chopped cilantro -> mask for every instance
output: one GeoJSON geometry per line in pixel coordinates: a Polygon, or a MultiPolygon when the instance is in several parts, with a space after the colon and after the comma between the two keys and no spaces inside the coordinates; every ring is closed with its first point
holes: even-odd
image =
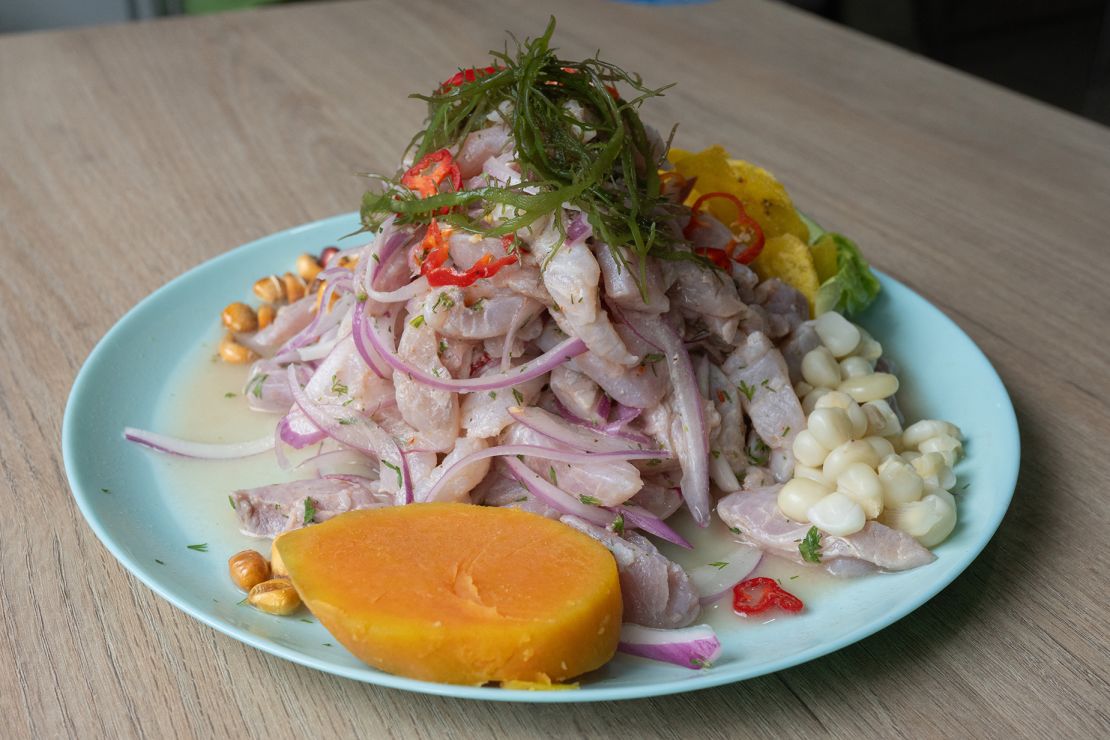
{"type": "Polygon", "coordinates": [[[236,392],[232,392],[228,391],[230,392],[225,392],[224,397],[227,398],[233,398],[237,396],[236,392]]]}
{"type": "MultiPolygon", "coordinates": [[[[361,303],[367,301],[369,297],[367,293],[363,291],[359,291],[356,295],[356,300],[361,303]]],[[[377,255],[375,253],[374,258],[377,259],[377,255]]]]}
{"type": "Polygon", "coordinates": [[[472,311],[479,311],[483,310],[484,306],[485,298],[481,298],[469,307],[472,311]]]}
{"type": "Polygon", "coordinates": [[[699,669],[707,669],[712,666],[711,662],[705,660],[700,658],[695,657],[690,659],[690,663],[692,667],[699,669]]]}
{"type": "Polygon", "coordinates": [[[447,351],[448,347],[446,340],[440,339],[437,346],[438,354],[442,355],[447,351]]]}
{"type": "Polygon", "coordinates": [[[338,420],[339,424],[344,425],[352,425],[358,422],[355,417],[346,417],[338,420]]]}
{"type": "Polygon", "coordinates": [[[664,355],[660,353],[649,353],[644,356],[643,364],[652,364],[660,361],[664,359],[664,355]]]}
{"type": "Polygon", "coordinates": [[[523,395],[515,388],[513,388],[512,393],[517,405],[523,405],[524,401],[523,395]]]}
{"type": "Polygon", "coordinates": [[[769,379],[765,378],[761,381],[760,385],[764,388],[769,390],[773,390],[770,387],[769,383],[769,379]]]}
{"type": "Polygon", "coordinates": [[[100,491],[103,494],[111,494],[112,492],[110,489],[106,488],[101,488],[100,491]]]}
{"type": "Polygon", "coordinates": [[[816,526],[811,526],[806,535],[799,545],[799,551],[804,561],[814,563],[821,563],[821,555],[820,532],[816,526]]]}
{"type": "Polygon", "coordinates": [[[314,503],[310,497],[306,497],[304,501],[304,514],[303,523],[307,525],[315,519],[316,509],[314,503]]]}
{"type": "Polygon", "coordinates": [[[393,470],[397,476],[397,483],[400,488],[403,484],[403,478],[401,470],[398,466],[386,460],[381,460],[381,464],[382,464],[393,470]]]}
{"type": "Polygon", "coordinates": [[[410,320],[409,325],[417,329],[425,323],[425,319],[423,314],[417,314],[414,318],[410,320]]]}
{"type": "Polygon", "coordinates": [[[583,503],[589,505],[601,505],[601,501],[593,496],[585,495],[580,495],[579,500],[583,503]]]}
{"type": "Polygon", "coordinates": [[[432,308],[432,313],[437,313],[441,306],[446,310],[453,308],[455,304],[454,300],[444,292],[438,294],[437,299],[432,308]]]}
{"type": "Polygon", "coordinates": [[[625,524],[623,514],[618,513],[616,517],[610,526],[612,531],[617,534],[623,534],[625,524]]]}
{"type": "Polygon", "coordinates": [[[549,466],[549,474],[553,484],[557,486],[558,484],[557,475],[555,470],[553,466],[549,466]]]}
{"type": "Polygon", "coordinates": [[[343,383],[338,379],[337,375],[333,374],[332,377],[332,384],[331,389],[334,394],[339,395],[346,395],[349,393],[349,389],[347,385],[343,383]]]}
{"type": "Polygon", "coordinates": [[[155,562],[160,565],[165,565],[165,564],[162,560],[158,559],[154,559],[154,563],[155,562]]]}
{"type": "Polygon", "coordinates": [[[314,624],[313,620],[306,618],[299,618],[299,621],[310,624],[314,624]]]}
{"type": "Polygon", "coordinates": [[[228,495],[228,498],[229,504],[233,511],[237,511],[232,495],[228,495]]]}
{"type": "Polygon", "coordinates": [[[709,566],[714,567],[720,570],[728,565],[728,561],[717,561],[708,564],[709,566]]]}
{"type": "Polygon", "coordinates": [[[755,387],[748,385],[745,381],[741,380],[738,386],[738,390],[750,401],[752,400],[755,392],[755,387]]]}
{"type": "Polygon", "coordinates": [[[714,449],[710,451],[711,454],[714,459],[719,459],[721,455],[721,454],[720,450],[718,450],[714,449]]]}
{"type": "Polygon", "coordinates": [[[269,374],[263,373],[252,379],[249,385],[249,392],[257,398],[262,398],[262,386],[269,374]]]}
{"type": "Polygon", "coordinates": [[[497,392],[492,390],[488,392],[488,394],[489,398],[495,400],[497,397],[497,392]]]}
{"type": "Polygon", "coordinates": [[[196,544],[187,545],[188,549],[200,552],[208,552],[208,543],[200,543],[196,544]]]}
{"type": "Polygon", "coordinates": [[[739,535],[743,532],[737,527],[729,527],[729,531],[734,534],[739,535]]]}

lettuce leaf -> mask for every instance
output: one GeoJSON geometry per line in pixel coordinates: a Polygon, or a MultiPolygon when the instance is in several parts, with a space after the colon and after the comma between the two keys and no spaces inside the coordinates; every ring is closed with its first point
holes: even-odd
{"type": "Polygon", "coordinates": [[[834,310],[848,316],[857,315],[865,310],[874,300],[880,291],[880,284],[856,245],[852,241],[840,234],[825,232],[814,244],[815,250],[828,250],[831,246],[835,251],[836,273],[823,281],[818,290],[814,307],[815,315],[834,310]]]}

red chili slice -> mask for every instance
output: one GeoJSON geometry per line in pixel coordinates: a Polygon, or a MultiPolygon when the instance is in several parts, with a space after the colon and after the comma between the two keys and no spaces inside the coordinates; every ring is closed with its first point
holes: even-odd
{"type": "Polygon", "coordinates": [[[688,239],[701,224],[697,217],[706,201],[716,198],[723,198],[733,203],[737,210],[737,218],[727,225],[733,234],[743,234],[748,236],[747,246],[738,254],[734,255],[733,251],[742,243],[737,239],[732,239],[724,250],[730,258],[742,264],[749,264],[756,259],[763,249],[765,241],[764,233],[758,222],[748,214],[741,200],[730,193],[722,192],[711,192],[699,197],[691,207],[691,219],[683,231],[684,236],[688,239]]]}
{"type": "Polygon", "coordinates": [[[427,155],[403,174],[401,178],[401,185],[417,193],[423,198],[431,197],[439,193],[441,184],[448,179],[450,183],[450,191],[458,191],[462,185],[461,173],[450,152],[446,149],[442,149],[427,155]]]}
{"type": "Polygon", "coordinates": [[[420,252],[415,258],[421,269],[421,274],[425,276],[430,286],[441,287],[449,285],[467,287],[474,284],[477,280],[492,277],[504,266],[515,263],[518,259],[514,254],[495,260],[491,254],[484,254],[467,270],[460,272],[453,268],[444,266],[449,256],[448,239],[452,231],[450,227],[440,228],[437,221],[432,219],[424,238],[418,248],[420,252]]]}
{"type": "Polygon", "coordinates": [[[734,586],[733,609],[738,613],[748,615],[761,613],[777,607],[789,612],[800,612],[804,607],[803,601],[781,588],[774,579],[765,577],[759,577],[746,580],[734,586]]]}
{"type": "Polygon", "coordinates": [[[482,77],[491,75],[498,71],[500,68],[496,66],[488,66],[483,68],[469,68],[458,72],[440,85],[440,92],[445,92],[455,87],[460,87],[464,84],[473,82],[482,77]]]}

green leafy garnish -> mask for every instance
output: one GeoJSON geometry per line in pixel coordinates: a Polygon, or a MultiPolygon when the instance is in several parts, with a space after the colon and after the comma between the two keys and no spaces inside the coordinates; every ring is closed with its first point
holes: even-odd
{"type": "Polygon", "coordinates": [[[752,401],[755,391],[755,387],[748,385],[745,381],[741,380],[738,386],[738,390],[750,401],[752,401]]]}
{"type": "Polygon", "coordinates": [[[414,318],[409,321],[410,325],[414,328],[418,328],[425,323],[425,319],[423,314],[417,314],[414,318]]]}
{"type": "Polygon", "coordinates": [[[186,545],[188,549],[203,553],[208,551],[208,543],[201,543],[197,544],[186,545]]]}
{"type": "Polygon", "coordinates": [[[250,381],[247,391],[257,398],[262,398],[262,385],[268,377],[268,374],[265,373],[258,375],[250,381]]]}
{"type": "Polygon", "coordinates": [[[111,494],[112,492],[110,489],[106,488],[100,488],[100,492],[103,494],[111,494]]]}
{"type": "Polygon", "coordinates": [[[558,484],[557,475],[555,470],[553,466],[549,466],[549,474],[552,481],[553,485],[557,486],[558,484]]]}
{"type": "Polygon", "coordinates": [[[667,259],[706,260],[685,249],[674,248],[684,240],[669,229],[673,205],[661,197],[658,173],[666,147],[653,146],[637,111],[645,100],[661,95],[667,87],[651,89],[639,78],[596,56],[579,61],[559,58],[550,44],[556,21],[552,18],[542,36],[519,43],[514,51],[492,52],[495,70],[458,85],[443,86],[430,94],[411,96],[428,104],[427,126],[409,143],[414,162],[437,150],[460,146],[467,135],[499,117],[512,133],[524,181],[513,185],[495,185],[423,197],[386,177],[384,190],[365,194],[361,211],[364,230],[375,230],[393,213],[399,223],[428,223],[433,217],[454,227],[494,237],[512,234],[570,204],[584,212],[596,236],[613,246],[618,265],[626,265],[626,257],[615,245],[628,245],[639,264],[634,272],[643,290],[646,255],[667,259]],[[493,228],[484,217],[496,206],[508,206],[514,214],[493,228]],[[464,207],[479,202],[487,209],[476,217],[464,207]],[[624,86],[632,96],[627,98],[615,86],[624,86]],[[455,209],[442,215],[443,207],[455,209]]]}
{"type": "Polygon", "coordinates": [[[224,397],[227,398],[233,398],[237,396],[236,392],[232,392],[228,391],[230,392],[225,392],[224,397]]]}
{"type": "Polygon", "coordinates": [[[829,311],[836,311],[849,316],[861,313],[873,302],[881,289],[880,284],[855,243],[842,235],[830,232],[822,235],[814,244],[814,251],[835,250],[836,272],[821,284],[816,295],[814,310],[816,315],[829,311]]]}
{"type": "Polygon", "coordinates": [[[625,523],[624,519],[623,514],[618,513],[616,517],[610,526],[612,531],[617,534],[622,534],[624,530],[625,523]]]}
{"type": "Polygon", "coordinates": [[[154,563],[155,562],[160,565],[165,565],[164,561],[163,561],[159,559],[154,559],[154,563]]]}
{"type": "Polygon", "coordinates": [[[518,406],[523,405],[524,401],[524,398],[520,391],[519,392],[516,388],[512,388],[511,391],[515,401],[518,406]]]}
{"type": "Polygon", "coordinates": [[[807,532],[804,539],[799,544],[799,551],[803,560],[812,563],[821,563],[821,555],[820,532],[816,526],[812,526],[807,532]]]}
{"type": "Polygon", "coordinates": [[[728,561],[717,561],[707,564],[710,566],[717,568],[718,570],[722,569],[728,565],[728,561]]]}
{"type": "Polygon", "coordinates": [[[743,532],[737,527],[729,527],[729,531],[734,534],[739,535],[743,532]]]}
{"type": "Polygon", "coordinates": [[[587,495],[580,495],[579,500],[583,503],[589,505],[601,505],[601,501],[595,497],[587,495]]]}
{"type": "Polygon", "coordinates": [[[312,522],[315,518],[316,510],[314,503],[310,497],[306,497],[304,501],[304,512],[303,523],[306,525],[312,522]]]}
{"type": "Polygon", "coordinates": [[[230,506],[233,511],[237,511],[235,503],[232,496],[228,494],[228,498],[229,504],[230,506]]]}

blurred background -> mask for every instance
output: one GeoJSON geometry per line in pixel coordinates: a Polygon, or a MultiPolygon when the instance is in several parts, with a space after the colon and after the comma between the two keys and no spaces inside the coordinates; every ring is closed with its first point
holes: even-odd
{"type": "MultiPolygon", "coordinates": [[[[777,0],[794,6],[1101,123],[1110,125],[1110,0],[777,0]]],[[[162,16],[232,11],[276,3],[282,0],[0,0],[0,34],[96,24],[146,20],[162,16]]],[[[663,5],[677,0],[639,0],[663,5]]],[[[689,13],[698,12],[695,3],[689,5],[689,13]]]]}

